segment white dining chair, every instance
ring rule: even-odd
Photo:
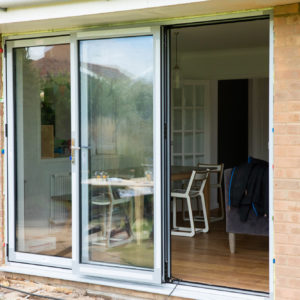
[[[102,229],[103,235],[99,238],[98,238],[96,242],[93,242],[94,245],[105,245],[108,247],[112,247],[117,246],[128,243],[128,242],[132,241],[133,237],[133,233],[131,229],[133,214],[133,197],[131,196],[120,197],[120,193],[113,191],[111,185],[107,184],[107,192],[101,193],[97,196],[92,196],[92,205],[96,206],[100,206],[105,209],[103,218],[103,222],[100,222],[104,225]],[[118,205],[124,205],[128,202],[130,206],[129,213],[129,217],[127,222],[131,222],[128,234],[128,238],[115,238],[111,236],[112,230],[112,226],[114,207]],[[118,197],[116,196],[118,193]]]
[[[223,177],[224,165],[223,163],[219,164],[206,164],[200,163],[196,166],[200,169],[204,169],[209,170],[210,175],[211,174],[217,174],[218,176],[217,183],[212,183],[210,180],[210,187],[212,188],[216,188],[218,191],[220,202],[219,200],[220,210],[220,215],[215,217],[213,216],[210,217],[210,222],[214,222],[219,221],[224,219],[225,213],[223,196],[222,183]],[[202,221],[203,217],[199,215],[195,217],[195,221]],[[198,206],[200,201],[199,199]]]
[[[203,193],[208,176],[208,172],[201,172],[193,170],[186,189],[177,189],[171,192],[171,197],[173,201],[173,228],[171,232],[172,235],[193,237],[197,232],[208,232],[209,228],[206,210],[205,200],[204,193]],[[188,219],[190,223],[190,227],[177,226],[177,199],[181,199],[187,203],[188,213],[189,216]],[[203,211],[203,215],[204,227],[202,228],[197,228],[195,227],[191,201],[192,198],[197,198],[201,199],[201,202]]]

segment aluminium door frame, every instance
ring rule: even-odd
[[[273,300],[274,296],[274,223],[273,218],[274,214],[273,201],[273,160],[274,162],[273,145],[274,126],[273,119],[273,109],[274,105],[273,100],[274,74],[274,33],[273,10],[267,10],[260,14],[248,14],[244,16],[235,15],[224,17],[210,17],[206,20],[201,21],[201,18],[193,23],[189,21],[185,23],[176,22],[173,24],[162,26],[162,43],[163,47],[162,56],[163,66],[162,72],[163,76],[162,81],[163,94],[164,98],[163,103],[163,117],[165,137],[163,152],[163,159],[165,171],[162,179],[164,183],[163,194],[166,200],[170,198],[170,169],[171,155],[170,151],[171,131],[171,123],[170,116],[171,112],[170,77],[170,63],[171,59],[170,44],[170,35],[171,29],[187,27],[202,26],[213,24],[222,24],[232,22],[238,22],[262,19],[269,19],[269,148],[269,238],[269,298]],[[214,286],[201,283],[182,282],[172,277],[171,262],[172,258],[171,253],[170,222],[170,206],[169,201],[163,201],[166,203],[163,208],[164,214],[164,239],[163,252],[164,266],[163,281],[179,283],[186,285],[195,286],[206,288],[230,291],[236,290],[235,288]],[[248,290],[242,290],[243,293],[248,294],[266,295],[266,293],[259,292],[255,292]]]
[[[69,258],[58,257],[47,255],[20,252],[16,251],[16,215],[17,180],[17,163],[16,156],[17,152],[16,145],[16,107],[14,58],[13,50],[17,48],[40,46],[48,46],[64,44],[70,44],[70,40],[68,36],[62,36],[58,37],[40,38],[33,39],[9,41],[6,41],[6,58],[5,62],[6,70],[6,119],[7,135],[6,140],[7,158],[7,191],[6,196],[8,216],[7,225],[7,232],[12,233],[7,235],[6,242],[8,246],[6,255],[8,262],[13,262],[28,263],[38,265],[42,265],[63,268],[71,268],[71,259]]]
[[[161,91],[160,87],[161,79],[160,36],[160,28],[157,26],[143,27],[79,32],[75,33],[71,35],[71,61],[76,62],[77,66],[77,73],[75,66],[72,73],[76,73],[72,80],[74,90],[72,95],[74,98],[73,104],[77,106],[72,108],[72,112],[76,115],[76,121],[72,126],[72,130],[78,133],[74,135],[76,148],[78,149],[75,164],[78,178],[73,177],[74,181],[78,182],[76,191],[77,195],[73,203],[73,213],[74,215],[72,232],[79,237],[73,245],[73,270],[84,276],[95,276],[110,279],[121,280],[144,283],[161,284],[162,281],[161,276],[162,269],[161,264],[161,249],[162,245],[161,234],[162,223],[161,216],[161,122]],[[154,269],[149,269],[102,262],[93,264],[81,263],[81,214],[79,210],[80,204],[80,161],[81,159],[79,154],[81,145],[80,136],[80,118],[79,71],[78,67],[79,61],[79,41],[113,38],[119,38],[134,37],[137,36],[153,36],[153,64],[154,68],[153,83],[153,146],[154,186],[154,203],[153,207],[154,211],[153,221],[154,225]]]

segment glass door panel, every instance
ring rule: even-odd
[[[81,261],[88,264],[106,263],[152,269],[154,268],[154,228],[153,209],[154,201],[153,154],[153,36],[139,36],[131,37],[79,41],[80,77],[81,161]]]
[[[72,203],[71,190],[71,163],[69,159],[71,139],[70,88],[70,47],[68,44],[14,48],[13,53],[15,92],[15,119],[16,179],[17,187],[16,191],[15,242],[15,251],[30,254],[35,254],[68,258],[72,257],[71,207]]]

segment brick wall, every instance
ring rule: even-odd
[[[274,126],[275,130],[274,135],[274,224],[275,256],[276,260],[275,269],[275,299],[300,299],[300,15],[299,4],[291,4],[293,5],[279,6],[274,9]]]

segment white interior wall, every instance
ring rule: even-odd
[[[251,78],[264,78],[268,77],[268,47],[259,47],[255,48],[224,49],[217,50],[179,53],[178,58],[180,68],[184,79],[213,80]]]
[[[269,129],[269,87],[269,83],[268,78],[254,78],[249,81],[249,89],[248,112],[248,155],[250,156],[268,161],[268,141],[269,137],[268,133]]]

